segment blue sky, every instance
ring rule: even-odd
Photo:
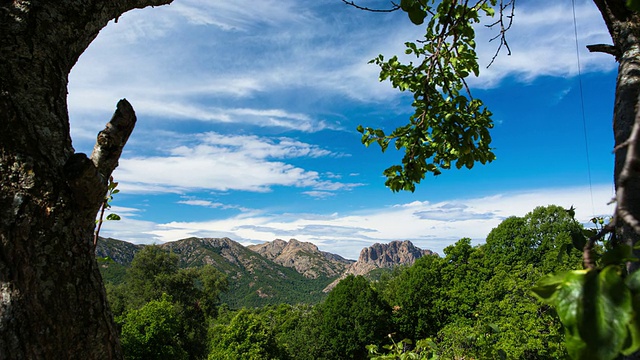
[[[290,0],[232,1],[176,0],[172,5],[129,12],[107,26],[82,56],[70,75],[69,108],[75,151],[90,153],[96,136],[110,118],[118,99],[127,98],[136,110],[139,120],[114,174],[121,190],[112,204],[123,220],[104,224],[101,235],[139,243],[158,243],[190,237],[227,237],[245,244],[292,238],[315,243],[320,249],[356,259],[361,249],[379,241],[411,240],[418,246],[442,253],[443,248],[464,236],[479,244],[507,216],[521,216],[541,205],[575,206],[580,221],[613,211],[607,204],[613,195],[611,121],[617,65],[611,56],[586,52],[586,44],[611,42],[603,22],[591,1],[575,1],[582,77],[578,73],[571,1],[519,1],[508,39],[513,54],[502,53],[489,69],[485,69],[498,45],[488,41],[496,32],[480,26],[477,30],[481,76],[470,81],[475,96],[483,99],[494,115],[493,144],[497,158],[493,163],[470,170],[450,170],[437,177],[429,175],[414,193],[393,193],[384,187],[383,170],[400,159],[401,153],[364,147],[355,128],[360,124],[390,130],[407,121],[411,113],[411,98],[378,79],[378,68],[367,62],[379,54],[388,56],[404,54],[404,42],[421,38],[424,28],[412,25],[404,13],[378,14],[359,11],[336,0],[305,2]],[[584,99],[584,123],[580,97],[580,82]]]

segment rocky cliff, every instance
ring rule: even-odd
[[[325,288],[323,292],[329,292],[341,280],[350,274],[357,275],[365,275],[376,269],[387,268],[392,268],[399,265],[410,265],[423,256],[428,255],[438,255],[430,250],[424,250],[417,247],[407,240],[403,241],[393,241],[387,244],[381,244],[377,243],[369,247],[362,249],[358,260],[347,268],[345,272],[337,279]]]
[[[331,278],[341,274],[354,262],[343,258],[338,255],[320,251],[316,245],[306,242],[301,242],[295,239],[290,239],[288,242],[277,238],[276,240],[257,245],[249,245],[248,248],[269,259],[283,266],[292,268],[307,278],[314,279],[321,277],[326,277]]]

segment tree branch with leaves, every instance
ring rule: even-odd
[[[427,19],[425,37],[415,42],[406,42],[405,54],[415,56],[417,62],[401,63],[396,55],[387,60],[381,55],[371,61],[381,68],[380,81],[389,80],[394,88],[412,93],[414,113],[409,119],[409,123],[388,133],[381,129],[359,126],[357,130],[362,134],[362,143],[368,146],[376,142],[384,153],[391,143],[398,150],[405,151],[401,164],[391,166],[384,171],[386,178],[385,185],[395,192],[402,190],[414,191],[416,186],[425,178],[426,173],[438,175],[454,166],[459,169],[465,167],[470,169],[478,162],[485,164],[495,159],[489,131],[493,126],[492,115],[481,100],[473,97],[467,80],[470,75],[478,76],[480,71],[476,50],[474,26],[486,17],[494,18],[498,6],[499,19],[487,26],[500,26],[500,32],[494,39],[500,39],[499,51],[504,46],[509,49],[505,34],[510,27],[513,14],[514,1],[496,3],[498,0],[467,1],[447,0],[443,1],[403,0],[399,6],[414,24],[421,25]]]

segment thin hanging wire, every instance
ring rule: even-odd
[[[592,181],[591,172],[590,159],[588,141],[586,120],[585,111],[583,88],[582,79],[580,58],[578,37],[577,22],[575,6],[575,0],[572,0],[572,12],[573,16],[574,32],[576,53],[578,73],[579,90],[583,127],[587,165],[589,185],[591,200],[592,209],[592,213],[595,218],[595,210]]]

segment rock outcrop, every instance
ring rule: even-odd
[[[417,247],[407,240],[403,241],[393,241],[387,244],[381,244],[377,243],[369,247],[362,249],[358,260],[346,269],[346,271],[337,279],[325,288],[323,292],[328,292],[336,286],[339,281],[351,274],[356,275],[365,275],[376,269],[383,268],[392,268],[399,265],[411,265],[418,259],[426,255],[438,255],[430,250],[424,250]]]
[[[354,262],[343,258],[338,255],[320,251],[316,245],[306,242],[301,242],[295,239],[290,239],[288,242],[277,238],[276,240],[257,245],[249,245],[247,248],[254,251],[278,264],[295,269],[299,273],[308,278],[315,279],[322,277],[332,278],[341,274]]]

